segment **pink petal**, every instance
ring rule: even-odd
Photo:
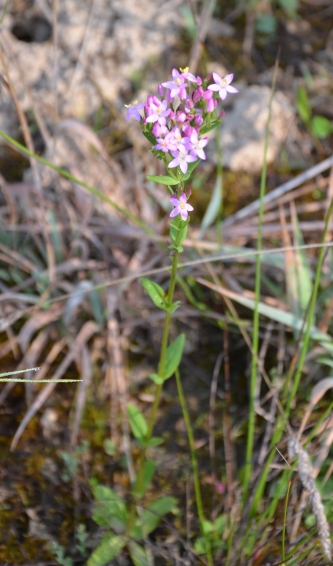
[[[182,160],[180,164],[180,168],[184,175],[185,174],[186,174],[188,169],[187,162],[183,160]]]
[[[174,208],[171,212],[169,216],[172,217],[173,217],[177,216],[180,212],[180,208],[178,207],[176,208]]]
[[[226,88],[227,91],[231,93],[238,93],[238,91],[235,87],[228,85]]]
[[[213,78],[215,82],[215,83],[220,84],[222,82],[222,78],[215,72],[213,72]]]
[[[168,165],[169,168],[172,168],[178,166],[179,162],[179,158],[176,158],[172,160]]]

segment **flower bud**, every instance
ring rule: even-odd
[[[213,92],[211,90],[207,90],[203,92],[203,99],[207,101],[208,100],[210,100],[213,96]]]
[[[208,100],[206,108],[207,110],[207,112],[211,112],[214,111],[215,107],[214,102],[217,102],[212,98]]]
[[[153,127],[152,132],[155,136],[155,137],[159,137],[163,135],[162,129],[161,125],[157,122],[155,122]]]

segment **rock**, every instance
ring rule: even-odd
[[[221,129],[221,139],[223,162],[223,166],[235,171],[245,171],[251,173],[257,173],[261,171],[263,163],[266,124],[268,119],[268,111],[271,92],[267,86],[249,86],[236,95],[232,95],[233,107],[226,112]],[[286,96],[281,92],[276,92],[273,100],[269,144],[267,155],[267,164],[272,163],[277,157],[281,147],[293,127],[294,115],[294,109]]]
[[[43,9],[45,2],[15,0],[5,18],[2,34],[6,59],[10,62],[10,76],[23,111],[32,110],[32,96],[43,114],[56,122],[59,117],[75,117],[83,119],[97,111],[103,102],[119,104],[119,96],[126,90],[131,90],[133,77],[148,65],[152,59],[159,60],[165,51],[176,44],[183,21],[180,11],[182,0],[112,0],[101,0],[92,3],[79,0],[68,0],[58,3],[56,36],[54,44],[51,37],[53,30],[52,11]],[[10,94],[0,85],[2,104],[8,104]]]

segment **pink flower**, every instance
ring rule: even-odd
[[[173,168],[179,166],[184,175],[185,173],[186,175],[188,168],[188,163],[196,161],[196,157],[190,154],[188,154],[188,150],[183,146],[180,145],[178,149],[178,153],[173,151],[173,155],[175,155],[175,157],[168,165],[169,168]]]
[[[170,133],[170,136],[175,147],[171,149],[176,150],[178,150],[180,147],[184,147],[184,143],[185,145],[189,140],[190,139],[186,137],[182,137],[182,135],[179,128],[178,127],[174,127]]]
[[[188,217],[188,212],[194,210],[192,206],[187,203],[187,198],[185,194],[186,193],[182,193],[179,198],[179,199],[174,195],[170,200],[171,204],[175,207],[170,214],[170,217],[176,217],[179,213],[182,219],[182,220],[186,221]]]
[[[212,98],[207,101],[207,105],[206,108],[207,112],[213,112],[217,105],[217,101],[214,99]]]
[[[207,159],[206,158],[205,151],[204,153],[203,148],[207,145],[208,141],[207,137],[200,140],[199,141],[197,132],[193,132],[190,138],[191,146],[191,153],[203,160]]]
[[[176,150],[177,148],[177,144],[172,133],[168,133],[164,138],[159,137],[157,140],[158,144],[153,148],[157,150],[161,150],[165,153]]]
[[[162,126],[157,122],[155,122],[153,127],[152,132],[155,136],[157,138],[163,136],[165,136],[168,132],[168,130],[166,126]]]
[[[204,92],[203,88],[200,86],[199,85],[198,89],[193,92],[193,100],[195,103],[199,101],[203,96]]]
[[[217,73],[213,72],[213,78],[215,82],[215,84],[208,86],[208,89],[214,91],[219,91],[219,95],[222,100],[225,100],[226,97],[228,92],[233,93],[237,93],[238,91],[237,89],[231,86],[230,85],[233,79],[234,74],[230,74],[226,75],[223,79]]]
[[[162,83],[162,86],[169,90],[170,90],[170,96],[173,100],[173,98],[178,95],[180,99],[186,99],[186,87],[184,75],[178,72],[177,69],[173,69],[172,72],[173,81],[169,81]],[[194,76],[195,82],[196,80]]]
[[[138,101],[134,101],[133,104],[124,106],[128,109],[126,115],[126,121],[128,121],[132,116],[135,120],[139,121],[142,119],[140,115],[139,110],[143,108],[146,105],[143,103],[138,104]]]
[[[170,109],[167,109],[168,103],[165,99],[164,101],[158,104],[151,102],[149,106],[149,115],[146,120],[149,123],[153,123],[157,121],[158,121],[161,126],[165,126],[166,122],[166,118],[170,113]]]

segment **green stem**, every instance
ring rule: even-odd
[[[178,259],[179,254],[176,249],[173,258],[167,302],[168,309],[165,317],[158,370],[158,375],[163,379],[165,366],[166,352],[168,344],[171,315],[171,307],[173,299],[177,273]],[[148,429],[145,441],[148,442],[151,438],[157,417],[157,413],[161,397],[163,387],[163,383],[156,385],[155,396],[148,423]],[[135,493],[141,493],[144,479],[144,463],[146,459],[146,447],[143,447],[138,460],[138,472],[135,487]],[[131,511],[129,521],[129,527],[133,524],[135,517],[136,506],[133,504]]]
[[[286,526],[287,526],[287,515],[288,509],[289,497],[291,485],[291,481],[289,481],[288,486],[287,492],[284,509],[283,525],[282,536],[282,562],[283,562],[282,566],[285,566],[286,557],[285,548]]]
[[[173,259],[168,296],[168,304],[169,310],[167,310],[164,325],[161,347],[160,358],[158,368],[158,375],[163,379],[165,366],[166,352],[168,344],[171,315],[170,310],[172,304],[176,280],[178,260],[179,253],[176,250]],[[148,424],[147,441],[151,438],[156,420],[158,408],[162,391],[163,383],[158,385],[155,393],[155,397]]]
[[[311,326],[313,321],[320,280],[321,279],[322,267],[326,248],[324,246],[320,248],[312,293],[309,306],[307,313],[306,326],[296,370],[294,377],[292,378],[293,386],[288,396],[287,405],[283,416],[279,416],[270,444],[270,452],[268,456],[254,495],[250,513],[251,517],[257,510],[259,503],[262,499],[271,462],[272,462],[276,453],[272,450],[274,445],[278,445],[281,439],[285,429],[285,425],[289,417],[290,413],[299,385],[307,352],[309,346]],[[333,211],[333,200],[332,198],[325,220],[325,225],[322,238],[322,244],[326,241],[329,226],[329,222]]]
[[[255,403],[256,387],[258,368],[259,327],[259,308],[261,281],[261,254],[259,252],[256,257],[255,286],[255,300],[253,322],[252,356],[251,363],[250,394],[248,430],[246,452],[246,458],[244,470],[243,491],[243,497],[242,502],[244,507],[248,499],[249,490],[253,464],[252,463],[255,429]],[[272,105],[275,88],[277,73],[277,64],[274,73],[271,94],[269,104],[269,108],[265,134],[264,156],[260,187],[260,203],[258,223],[257,253],[262,249],[262,231],[264,207],[264,198],[266,186],[267,164],[267,156],[269,137],[269,132],[272,110]]]
[[[181,382],[179,368],[175,372],[178,394],[187,431],[190,450],[193,474],[196,503],[202,536],[205,540],[208,565],[213,566],[213,561],[211,543],[209,539],[209,534],[206,536],[204,529],[204,524],[205,518],[203,508],[200,485],[198,464],[196,456],[193,432],[187,408],[184,394]]]

